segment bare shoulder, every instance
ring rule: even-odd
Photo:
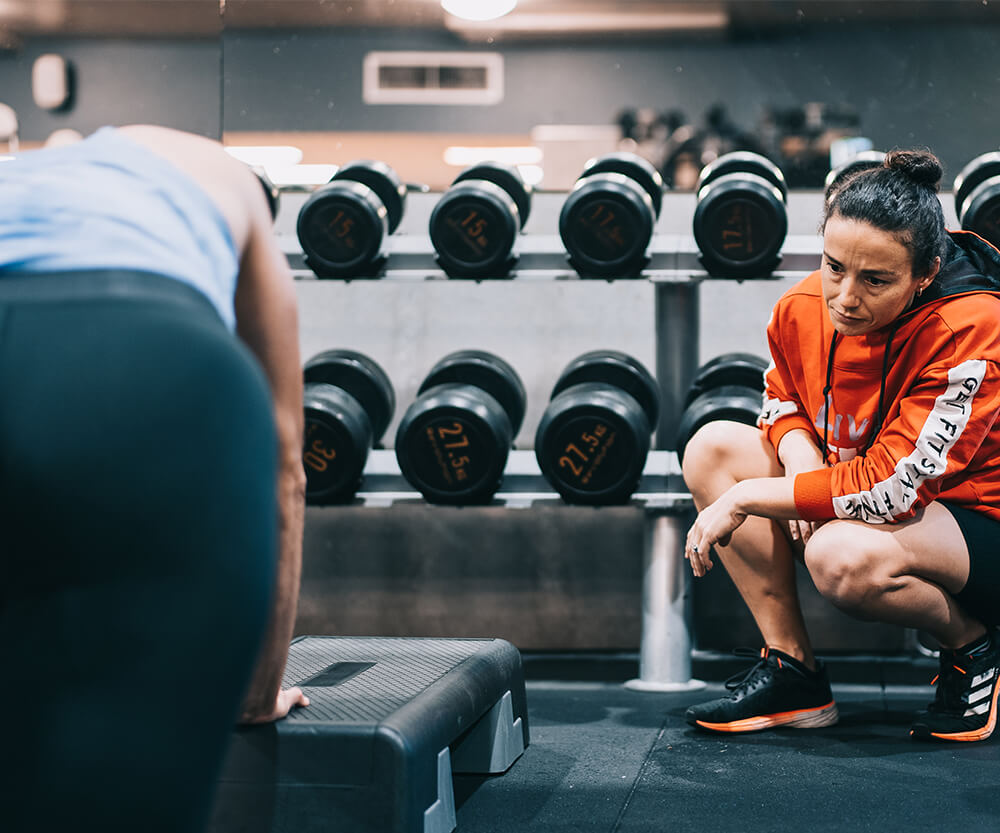
[[[261,187],[248,167],[225,152],[221,144],[208,138],[170,128],[148,125],[129,125],[118,129],[131,140],[146,147],[186,173],[199,183],[219,208],[230,228],[238,251],[242,256],[255,225],[265,221],[267,210]]]

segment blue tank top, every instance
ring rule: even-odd
[[[215,203],[193,179],[166,160],[107,126],[81,142],[69,146],[25,152],[0,165],[0,281],[4,272],[29,273],[57,273],[101,269],[126,269],[156,273],[190,284],[208,297],[229,329],[235,330],[234,295],[239,262],[229,227]]]

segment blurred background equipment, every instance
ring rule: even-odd
[[[7,104],[0,103],[0,142],[6,143],[6,149],[11,152],[17,152],[19,147],[18,140],[18,119],[15,110]]]
[[[848,158],[839,165],[828,172],[824,182],[824,186],[827,197],[850,177],[859,172],[883,166],[885,156],[884,152],[867,148]]]
[[[300,209],[296,229],[308,265],[320,278],[375,277],[384,264],[386,258],[383,248],[384,239],[397,228],[402,218],[407,190],[394,170],[381,161],[359,160],[341,166],[327,185],[316,190]]]
[[[731,120],[724,105],[718,103],[711,106],[706,112],[704,126],[697,128],[679,123],[671,135],[662,169],[665,181],[677,190],[694,190],[701,170],[721,156],[736,151],[765,152],[759,139],[752,131],[739,126]],[[676,123],[681,117],[678,112],[671,123]]]
[[[681,110],[674,108],[661,113],[649,107],[628,107],[618,113],[615,122],[622,131],[621,148],[641,155],[659,169],[665,183],[674,190],[694,190],[701,170],[721,156],[740,151],[756,153],[774,160],[785,172],[789,188],[821,188],[827,172],[873,146],[869,139],[859,136],[860,118],[852,108],[817,102],[785,108],[769,108],[762,115],[759,126],[742,125],[732,118],[724,104],[717,102],[706,110],[700,125],[687,118]]]
[[[701,427],[709,422],[720,420],[729,420],[754,426],[761,411],[764,376],[769,361],[759,356],[748,353],[737,352],[720,355],[700,367],[686,396],[683,414],[678,428],[676,447],[678,457],[683,460],[685,448],[692,437]]]
[[[957,176],[954,183],[955,207],[962,229],[974,232],[1000,248],[1000,152],[994,151],[979,156],[968,163]]]
[[[648,263],[647,251],[662,204],[663,184],[661,176],[651,163],[634,153],[616,152],[590,161],[563,204],[559,217],[559,232],[573,268],[583,277],[635,277]]]
[[[486,162],[466,169],[460,173],[434,207],[429,224],[430,240],[436,252],[439,265],[451,278],[504,278],[516,264],[516,257],[512,253],[517,236],[528,219],[531,203],[531,192],[516,167],[495,162]]]
[[[702,170],[697,183],[697,204],[693,219],[693,231],[705,267],[712,276],[741,279],[766,276],[776,269],[780,261],[780,252],[787,230],[787,187],[781,170],[768,159],[758,154],[744,151],[737,151],[722,155]]]
[[[826,176],[831,167],[835,167],[843,160],[831,158],[838,153],[838,142],[859,135],[861,120],[857,110],[849,105],[837,105],[816,101],[790,107],[770,108],[764,112],[760,133],[760,139],[767,155],[779,163],[790,188],[823,188]]]

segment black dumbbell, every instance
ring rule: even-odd
[[[689,440],[706,423],[718,420],[730,420],[750,425],[755,425],[761,411],[764,376],[769,362],[754,354],[737,352],[724,354],[711,360],[699,369],[685,397],[684,408],[678,427],[675,447],[679,459],[683,460],[684,451]]]
[[[444,504],[470,504],[488,502],[499,487],[510,449],[523,420],[526,396],[522,381],[512,367],[495,355],[484,351],[466,350],[450,354],[435,364],[419,388],[417,398],[403,416],[396,435],[395,450],[401,473],[429,502]]]
[[[528,218],[531,202],[531,191],[515,167],[498,163],[489,162],[473,166],[460,173],[434,207],[429,222],[430,240],[436,252],[439,265],[452,278],[502,278],[508,275],[516,262],[512,252],[516,238]]]
[[[305,428],[303,463],[307,478],[306,501],[312,504],[328,504],[349,500],[358,488],[369,451],[381,438],[394,413],[395,397],[392,385],[384,370],[369,357],[351,350],[334,349],[322,352],[308,360],[304,368],[304,404]]]
[[[571,264],[581,277],[613,278],[618,277],[636,277],[649,262],[647,252],[662,204],[663,180],[655,167],[642,157],[628,152],[618,152],[605,155],[590,161],[562,206],[559,219],[559,232]]]
[[[858,153],[845,162],[829,171],[825,179],[824,185],[826,198],[849,177],[862,171],[883,167],[885,156],[885,152],[874,150],[865,150]]]
[[[787,186],[781,170],[768,159],[756,153],[740,151],[723,155],[702,169],[696,187],[697,201],[693,222],[694,235],[706,270],[715,277],[741,279],[767,276],[777,267],[781,259],[779,254],[787,232]]]
[[[251,166],[251,169],[257,177],[264,191],[272,221],[276,218],[280,205],[280,191],[278,187],[270,178],[262,166]]]
[[[955,179],[954,188],[955,208],[962,228],[976,233],[996,246],[1000,247],[1000,152],[990,152],[977,157],[965,166]]]
[[[659,417],[660,397],[656,382],[643,365],[631,356],[617,351],[601,350],[583,354],[572,361],[558,378],[536,432],[535,453],[543,475],[568,503],[593,505],[622,503],[628,500],[638,485],[650,447],[651,435]]]
[[[406,192],[406,188],[392,168],[382,162],[359,160],[345,165],[338,169],[329,183],[315,190],[300,210],[297,221],[297,234],[305,256],[305,262],[319,278],[375,277],[386,262],[383,246],[386,237],[396,230],[402,218]]]

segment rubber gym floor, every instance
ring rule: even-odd
[[[907,733],[912,715],[934,697],[929,683],[937,663],[932,659],[831,663],[831,678],[841,717],[836,726],[815,730],[790,729],[726,736],[703,733],[686,725],[683,714],[688,705],[721,695],[726,689],[717,681],[698,691],[667,693],[635,692],[621,685],[627,674],[598,673],[604,680],[559,679],[552,662],[525,661],[531,741],[523,756],[502,777],[455,777],[458,833],[588,831],[614,833],[707,831],[931,831],[954,830],[1000,831],[1000,733],[985,742],[944,744],[913,741]]]

